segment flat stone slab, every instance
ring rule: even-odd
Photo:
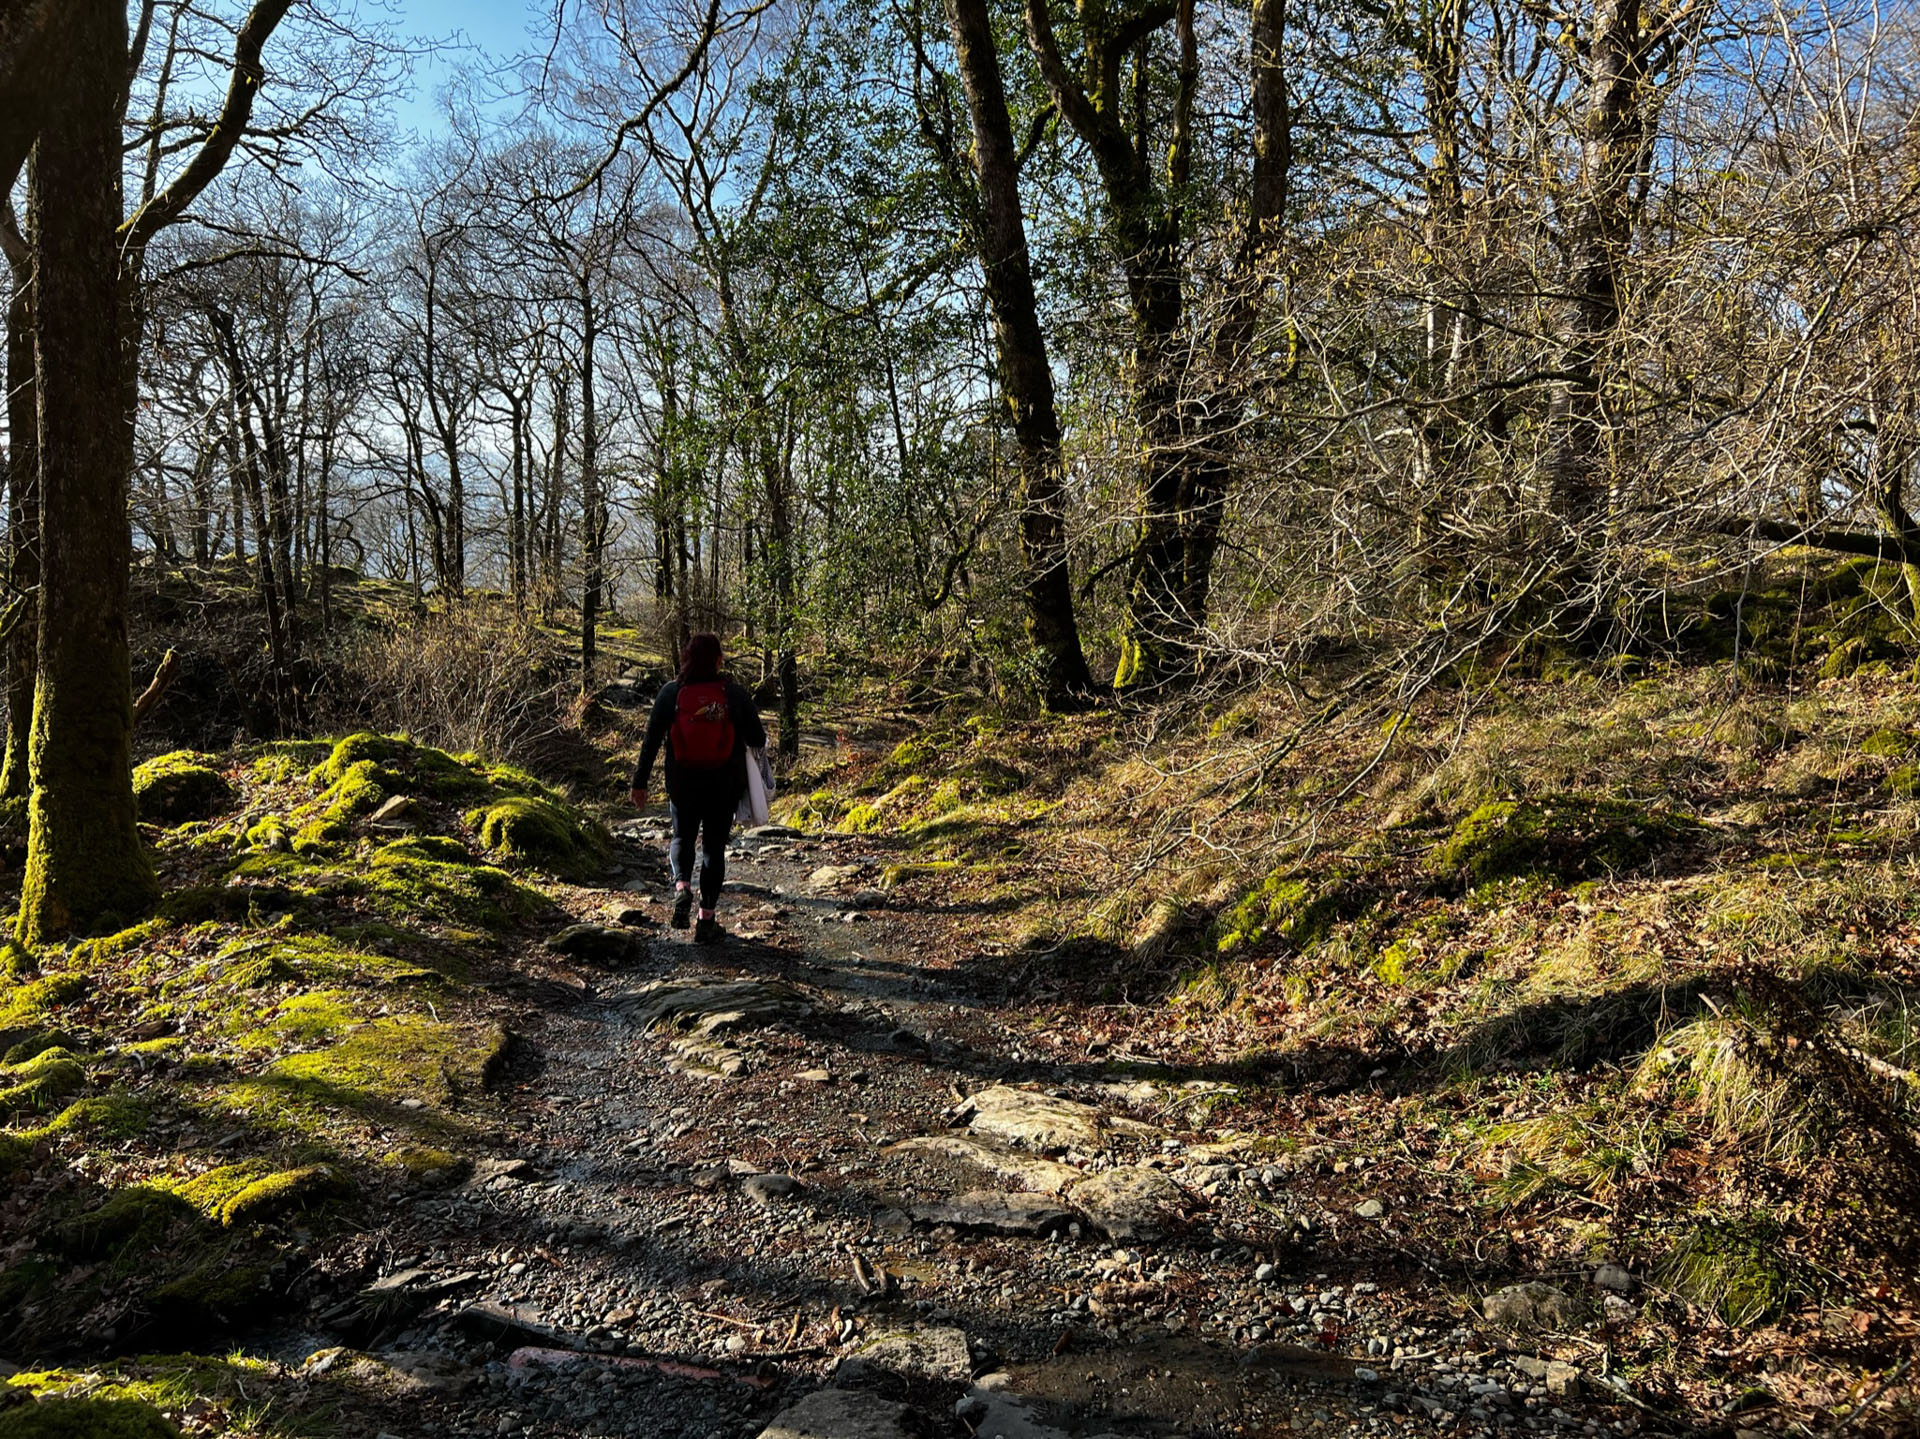
[[[891,1146],[887,1153],[934,1153],[957,1159],[1023,1191],[1058,1194],[1086,1176],[1080,1169],[1011,1146],[960,1134],[915,1136]]]
[[[834,1373],[835,1383],[859,1383],[884,1374],[937,1382],[966,1383],[971,1373],[972,1361],[964,1331],[953,1327],[931,1327],[879,1335],[859,1350],[841,1360]]]
[[[1572,1295],[1538,1280],[1506,1287],[1483,1299],[1483,1317],[1489,1322],[1514,1331],[1544,1330],[1563,1331],[1579,1327],[1592,1316],[1592,1308],[1584,1296]]]
[[[1136,1166],[1123,1166],[1079,1179],[1066,1190],[1065,1197],[1083,1212],[1093,1224],[1113,1239],[1151,1241],[1164,1237],[1185,1196],[1178,1186],[1159,1171]]]
[[[685,1030],[702,1039],[741,1030],[758,1029],[813,1013],[817,1006],[796,988],[774,981],[695,980],[657,981],[644,986],[623,1002],[638,1022],[648,1029],[662,1025]]]
[[[918,1428],[912,1423],[913,1411],[906,1405],[889,1401],[862,1390],[824,1389],[809,1395],[775,1417],[757,1439],[917,1439]]]
[[[954,1195],[948,1200],[909,1206],[908,1212],[916,1222],[1019,1234],[1044,1234],[1073,1222],[1076,1216],[1050,1194],[977,1190]]]
[[[956,1407],[956,1413],[972,1426],[976,1435],[991,1436],[995,1439],[1068,1439],[1065,1431],[1043,1423],[1026,1401],[1002,1389],[974,1385]]]
[[[455,1314],[453,1322],[457,1329],[474,1338],[513,1346],[572,1347],[571,1336],[532,1318],[511,1307],[487,1302],[479,1302],[465,1306]]]
[[[1103,1147],[1112,1135],[1123,1134],[1147,1139],[1160,1133],[1152,1126],[1128,1119],[1107,1117],[1091,1105],[1042,1093],[997,1084],[968,1098],[969,1130],[976,1135],[1039,1150],[1073,1149],[1094,1151]]]

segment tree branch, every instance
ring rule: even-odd
[[[264,46],[296,0],[257,0],[236,36],[230,83],[222,110],[196,155],[170,185],[141,206],[120,228],[124,249],[138,257],[161,229],[178,219],[225,167],[248,126],[264,71],[261,59]]]

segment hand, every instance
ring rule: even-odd
[[[647,807],[648,801],[648,791],[643,788],[632,788],[629,794],[630,801],[636,809],[643,809]]]

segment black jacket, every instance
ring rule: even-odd
[[[665,746],[665,783],[669,798],[678,803],[737,805],[747,786],[746,750],[766,747],[767,733],[749,692],[730,678],[722,675],[735,734],[734,749],[726,764],[714,770],[687,769],[676,764],[670,734],[677,712],[680,683],[677,679],[663,686],[655,699],[632,784],[633,789],[647,789],[656,754]]]

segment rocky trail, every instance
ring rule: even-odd
[[[659,830],[644,821],[624,828],[615,888],[555,891],[577,923],[523,957],[505,986],[518,1035],[496,1147],[459,1187],[396,1198],[398,1219],[375,1237],[374,1278],[270,1346],[280,1358],[374,1367],[407,1397],[402,1434],[857,1439],[1135,1435],[1677,1432],[1648,1402],[1608,1376],[1605,1320],[1632,1313],[1634,1280],[1622,1271],[1579,1272],[1493,1292],[1405,1244],[1391,1154],[1371,1170],[1266,1136],[1210,1131],[1206,1111],[1227,1080],[1147,1072],[1097,1053],[1071,1063],[1033,1053],[1030,1015],[988,999],[995,960],[969,946],[967,913],[942,901],[937,875],[878,888],[884,858],[854,839],[812,840],[775,827],[739,840],[718,945],[698,946],[668,928]]]

